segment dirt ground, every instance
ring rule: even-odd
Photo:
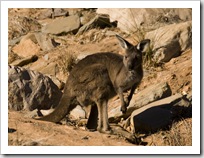
[[[67,125],[63,125],[40,121],[32,119],[26,116],[24,111],[15,111],[9,110],[8,116],[9,116],[8,124],[9,128],[8,139],[9,137],[8,144],[12,146],[131,146],[136,145],[129,142],[119,135],[102,134],[98,132],[91,132],[86,130],[84,126]],[[145,69],[145,76],[137,90],[141,90],[150,85],[160,82],[167,81],[171,88],[173,94],[178,93],[188,94],[192,92],[192,50],[187,50],[178,57],[161,66],[152,68]],[[88,53],[106,51],[120,52],[121,50],[115,38],[111,36],[102,36],[104,30],[92,29],[78,38],[74,41],[66,41],[69,45],[69,47],[63,47],[53,50],[60,53],[62,49],[69,52],[70,51],[77,53],[84,52],[90,52]],[[192,145],[192,118],[185,118],[174,123],[170,129],[166,131],[159,131],[153,134],[147,135],[142,138],[143,142],[150,146],[181,145]],[[31,11],[28,9],[23,9],[21,10],[11,11],[9,15],[12,16],[19,14],[27,16],[33,16],[38,13],[38,10]],[[98,41],[90,38],[93,33],[98,36]],[[85,44],[79,43],[83,39],[89,39]],[[133,38],[127,36],[127,40],[131,41],[135,43]],[[109,101],[109,110],[111,109],[113,101]],[[121,32],[116,28],[110,31]],[[64,76],[60,79],[65,80]],[[68,35],[66,38],[70,37],[72,35]],[[118,98],[116,96],[113,100]]]

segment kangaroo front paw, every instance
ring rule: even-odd
[[[121,107],[121,111],[124,115],[126,113],[127,109],[126,107]]]
[[[125,114],[127,110],[127,107],[125,103],[122,105],[121,104],[121,109],[120,109],[123,114]]]

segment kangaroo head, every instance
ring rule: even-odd
[[[121,46],[125,51],[125,54],[123,58],[123,62],[125,66],[129,71],[133,70],[142,64],[142,53],[148,50],[150,42],[150,40],[148,39],[143,40],[135,46],[130,43],[118,35],[116,35],[117,39],[118,39]]]

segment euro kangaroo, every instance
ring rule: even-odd
[[[118,94],[121,101],[121,110],[124,114],[126,111],[135,89],[141,81],[143,77],[142,58],[142,53],[148,48],[150,41],[149,39],[143,40],[139,44],[135,46],[131,44],[127,41],[118,35],[116,36],[121,46],[124,50],[124,56],[116,54],[110,52],[102,53],[97,53],[86,57],[78,62],[71,71],[69,76],[66,82],[64,92],[59,104],[53,112],[48,115],[39,119],[41,120],[53,122],[58,122],[62,119],[73,109],[78,105],[85,106],[92,105],[98,111],[96,116],[92,117],[93,121],[97,121],[97,116],[98,118],[97,130],[100,132],[106,133],[110,132],[110,128],[108,120],[107,104],[109,99]],[[122,93],[130,89],[132,89],[126,102]]]

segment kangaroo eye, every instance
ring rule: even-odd
[[[124,58],[127,59],[127,55],[125,55]]]

